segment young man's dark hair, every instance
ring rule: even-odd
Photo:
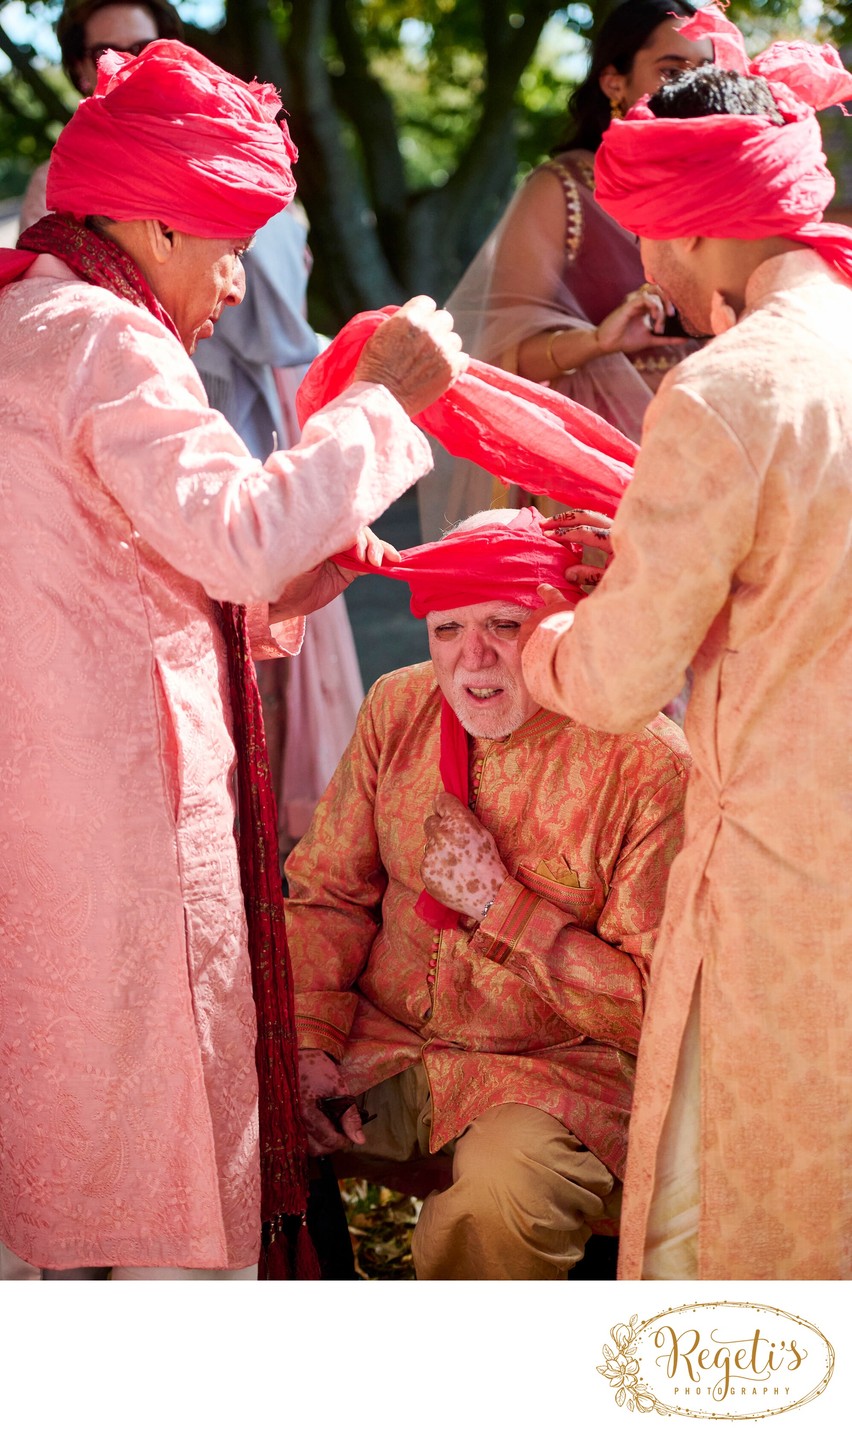
[[[665,85],[647,101],[652,113],[661,118],[694,118],[715,114],[740,115],[763,115],[776,125],[784,124],[768,85],[763,78],[720,69],[714,66],[706,65],[683,73]]]

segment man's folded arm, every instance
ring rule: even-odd
[[[472,947],[484,957],[503,965],[535,990],[569,1026],[585,1036],[633,1054],[637,1052],[652,951],[663,909],[668,871],[682,841],[686,767],[678,763],[676,771],[643,806],[626,836],[595,931],[584,930],[572,913],[510,877],[505,880],[494,903],[472,940]]]

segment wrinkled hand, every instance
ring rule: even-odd
[[[627,296],[624,302],[608,315],[597,327],[597,338],[600,349],[605,354],[618,352],[628,354],[655,347],[686,343],[685,339],[665,336],[662,332],[666,316],[675,314],[674,306],[664,298],[657,286],[645,285]]]
[[[365,1141],[357,1108],[354,1103],[343,1115],[340,1121],[344,1132],[340,1134],[317,1106],[318,1099],[347,1094],[337,1065],[324,1051],[316,1049],[302,1049],[299,1053],[299,1074],[302,1117],[307,1131],[308,1147],[310,1155],[319,1156],[349,1147],[350,1143],[361,1144]]]
[[[269,624],[298,616],[305,616],[326,606],[358,576],[356,572],[327,560],[293,579],[269,608]],[[366,527],[359,531],[354,546],[359,558],[369,560],[371,564],[380,565],[385,561],[398,562],[401,556],[394,546],[376,536],[370,529]]]
[[[610,532],[613,522],[613,518],[591,511],[566,511],[543,522],[542,528],[567,546],[578,545],[604,552],[605,559],[602,564],[582,563],[571,565],[565,570],[566,580],[587,589],[595,587],[601,580],[614,555]]]
[[[415,415],[436,401],[467,367],[467,356],[461,352],[461,339],[453,330],[453,321],[447,311],[437,309],[433,300],[426,296],[418,296],[408,301],[395,315],[386,318],[364,346],[352,380],[382,384],[392,393],[409,415]]]
[[[447,793],[437,796],[433,813],[425,821],[426,846],[420,873],[425,887],[430,894],[448,907],[475,919],[482,918],[486,904],[494,900],[508,872],[500,857],[492,835],[459,799]]]

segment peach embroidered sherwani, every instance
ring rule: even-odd
[[[629,739],[600,734],[541,710],[504,740],[471,739],[471,806],[491,834],[510,873],[482,924],[437,933],[415,914],[424,844],[423,824],[441,787],[439,775],[439,694],[430,662],[388,675],[373,687],[362,708],[354,738],[315,814],[313,824],[288,861],[287,921],[302,1046],[323,1048],[338,1060],[349,1092],[361,1092],[423,1060],[432,1097],[431,1151],[439,1149],[490,1108],[507,1102],[531,1105],[556,1116],[617,1176],[621,1175],[645,987],[670,864],[679,846],[689,751],[678,728],[661,716]]]
[[[621,1277],[640,1278],[648,1215],[681,1040],[697,984],[700,989],[700,1112],[693,1115],[693,1146],[700,1173],[698,1277],[711,1279],[832,1279],[852,1277],[852,751],[850,743],[852,592],[852,290],[812,252],[796,250],[760,265],[750,280],[740,322],[672,372],[648,412],[642,450],[613,532],[616,557],[598,590],[570,617],[548,618],[523,655],[526,680],[540,702],[608,731],[631,731],[679,689],[690,661],[696,675],[685,728],[695,758],[687,798],[685,843],[673,867],[640,1051],[622,1224]]]
[[[80,283],[56,260],[40,256],[25,277],[0,293],[0,545],[2,549],[2,815],[0,825],[0,1241],[19,1257],[46,1269],[96,1265],[239,1268],[255,1263],[259,1247],[258,1170],[253,1010],[229,778],[234,761],[224,646],[214,614],[213,597],[251,604],[261,655],[279,652],[265,624],[265,607],[290,577],[351,542],[358,525],[375,517],[430,465],[429,447],[385,389],[356,385],[310,421],[296,450],[259,464],[206,400],[194,367],[177,342],[154,317],[101,289]],[[284,651],[297,651],[302,624],[295,620],[276,632]]]

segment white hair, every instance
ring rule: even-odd
[[[478,529],[486,525],[493,524],[509,527],[521,511],[516,508],[497,508],[482,511],[465,518],[451,526],[441,537],[445,538],[455,533],[464,532]]]

